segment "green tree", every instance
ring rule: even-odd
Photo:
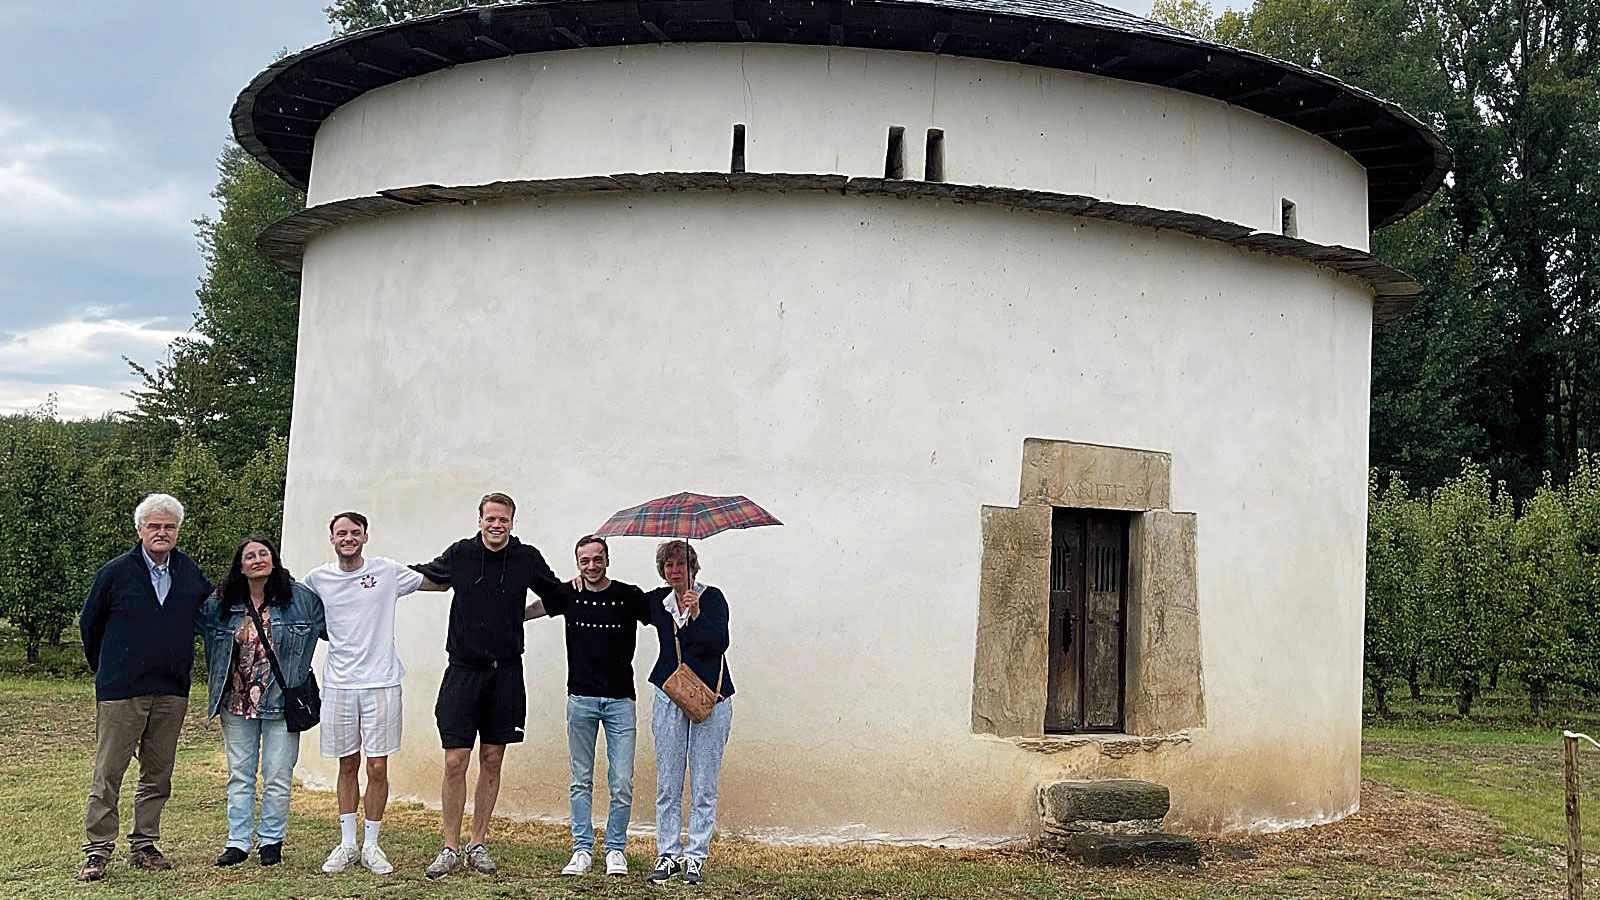
[[[138,408],[129,416],[137,449],[146,460],[156,458],[186,433],[209,445],[225,466],[240,466],[273,438],[287,437],[290,422],[298,322],[298,287],[293,279],[270,263],[254,245],[264,227],[303,208],[303,196],[231,142],[219,157],[220,180],[212,195],[221,202],[218,216],[196,222],[207,270],[197,294],[199,304],[193,336],[178,339],[169,350],[169,358],[151,370],[131,362],[145,386],[134,393]]]
[[[1421,565],[1426,611],[1425,634],[1432,666],[1456,693],[1457,713],[1468,716],[1484,680],[1499,659],[1499,632],[1508,625],[1507,541],[1512,523],[1511,502],[1503,486],[1492,483],[1485,468],[1466,462],[1460,475],[1451,479],[1432,494]]]
[[[1414,697],[1418,692],[1418,677],[1423,655],[1423,586],[1419,566],[1426,542],[1427,506],[1413,499],[1404,481],[1394,476],[1380,492],[1376,470],[1369,479],[1369,520],[1367,566],[1367,609],[1365,635],[1365,672],[1378,713],[1389,715],[1389,686],[1398,679],[1409,683]]]
[[[1465,455],[1489,466],[1521,497],[1531,497],[1545,472],[1570,473],[1580,450],[1593,446],[1600,427],[1600,129],[1600,4],[1590,0],[1554,0],[1539,4],[1493,0],[1256,0],[1245,13],[1215,18],[1209,33],[1216,39],[1326,72],[1399,104],[1440,131],[1456,153],[1453,171],[1431,204],[1374,236],[1373,249],[1383,259],[1418,276],[1426,292],[1417,310],[1375,333],[1373,352],[1372,463],[1382,471],[1399,471],[1411,484],[1436,487],[1452,474],[1455,459]],[[1177,25],[1203,6],[1189,0],[1175,0],[1167,19]]]
[[[287,441],[275,437],[236,471],[228,474],[226,485],[226,533],[232,542],[252,533],[266,535],[276,541],[280,538],[287,457]]]
[[[1592,693],[1600,691],[1600,460],[1590,453],[1580,453],[1578,468],[1572,473],[1564,491],[1572,531],[1575,557],[1573,582],[1568,593],[1567,621],[1576,656],[1563,679]]]
[[[125,440],[101,452],[95,452],[89,447],[80,447],[78,451],[82,476],[77,488],[84,510],[83,528],[84,548],[82,564],[91,572],[117,555],[130,549],[137,540],[132,515],[138,502],[154,490],[158,479],[139,462]]]
[[[1155,0],[1149,15],[1150,19],[1210,40],[1217,40],[1217,22],[1213,15],[1212,5],[1201,0]]]
[[[215,580],[230,562],[235,543],[241,535],[233,533],[234,526],[230,508],[229,478],[208,446],[192,435],[185,435],[177,441],[165,466],[152,480],[155,490],[175,496],[186,508],[177,549],[192,557],[205,573]]]
[[[324,9],[330,21],[341,34],[455,9],[484,5],[492,0],[333,0],[332,4]]]
[[[56,417],[53,400],[36,413],[8,418],[0,428],[0,614],[22,633],[28,662],[38,662],[40,650],[47,644],[56,642],[81,605],[85,585],[79,557],[79,509],[73,488],[75,477],[66,431]]]
[[[1506,627],[1500,631],[1503,646],[1501,652],[1509,673],[1527,685],[1532,712],[1540,713],[1549,699],[1551,688],[1569,677],[1577,655],[1569,628],[1570,592],[1577,579],[1578,563],[1574,533],[1564,495],[1546,484],[1525,507],[1512,530],[1510,580]]]

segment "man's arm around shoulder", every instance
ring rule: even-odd
[[[453,544],[448,547],[431,562],[412,565],[408,568],[424,576],[418,590],[429,591],[444,591],[450,588],[452,576],[452,563],[457,544]]]

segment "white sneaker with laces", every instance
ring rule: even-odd
[[[394,867],[387,858],[385,853],[377,843],[372,843],[364,846],[361,851],[361,864],[372,873],[378,875],[385,875],[390,874],[394,871]]]
[[[608,850],[605,855],[606,867],[606,874],[610,876],[624,876],[628,874],[628,866],[625,854],[620,850]]]
[[[322,872],[328,874],[339,874],[348,870],[356,861],[359,857],[359,853],[355,847],[341,843],[330,852],[321,868]]]
[[[590,871],[592,864],[592,852],[582,849],[574,851],[568,864],[562,869],[561,874],[567,876],[577,876],[585,874]]]

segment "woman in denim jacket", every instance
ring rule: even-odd
[[[299,734],[288,732],[283,715],[283,693],[268,664],[257,627],[243,604],[249,603],[261,617],[285,678],[297,684],[308,673],[318,637],[325,637],[324,606],[315,592],[293,580],[269,538],[253,535],[241,541],[226,575],[202,608],[200,626],[206,652],[208,675],[207,722],[220,715],[229,772],[227,791],[228,839],[215,864],[227,867],[245,861],[252,843],[252,825],[260,864],[264,866],[280,863],[289,810],[293,768],[299,756]],[[255,798],[258,769],[262,783],[259,824],[255,822]]]

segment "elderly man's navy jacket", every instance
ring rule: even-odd
[[[198,615],[201,605],[214,588],[191,558],[174,550],[169,555],[170,590],[164,604],[158,601],[151,579],[151,571],[139,544],[111,561],[97,572],[80,617],[82,643],[88,665],[95,675],[97,701],[119,700],[148,695],[188,696]]]

